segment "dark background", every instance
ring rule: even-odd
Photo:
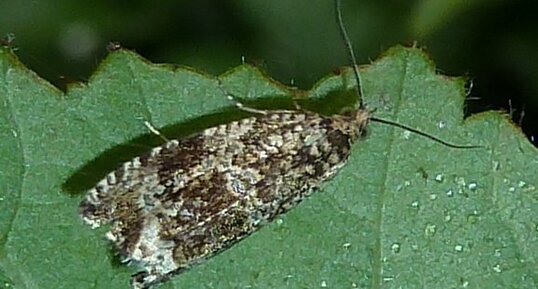
[[[315,82],[338,67],[349,64],[334,18],[333,0],[255,0],[139,1],[1,0],[0,5],[0,35],[7,35],[4,41],[10,41],[24,64],[63,90],[69,82],[86,81],[107,53],[107,44],[113,40],[154,62],[188,65],[216,75],[240,64],[242,59],[259,66],[279,81],[307,89]],[[485,0],[463,1],[446,0],[410,1],[342,0],[344,17],[360,64],[367,64],[386,49],[397,44],[411,45],[415,42],[430,54],[441,73],[454,76],[467,76],[473,84],[467,107],[467,114],[492,109],[502,109],[511,114],[515,122],[521,124],[525,133],[537,144],[538,126],[538,8],[533,0]]]

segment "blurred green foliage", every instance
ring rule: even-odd
[[[109,41],[117,41],[124,47],[132,49],[152,61],[190,65],[213,73],[221,73],[241,63],[242,59],[260,66],[279,81],[307,88],[329,71],[348,63],[335,23],[332,0],[295,0],[249,1],[245,0],[155,1],[123,1],[5,0],[0,3],[0,36],[11,32],[16,38],[13,44],[21,60],[32,69],[61,88],[74,81],[87,80],[105,55]],[[517,123],[524,107],[525,113],[522,124],[529,136],[538,135],[538,26],[535,19],[537,5],[532,0],[423,0],[405,1],[343,0],[345,18],[360,63],[367,63],[387,48],[397,44],[416,44],[429,52],[443,73],[450,75],[468,75],[473,84],[467,113],[499,108],[510,109],[509,102],[515,111],[513,117]]]

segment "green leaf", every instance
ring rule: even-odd
[[[464,80],[437,75],[434,66],[420,50],[395,47],[371,65],[363,68],[365,101],[378,117],[394,120],[457,144],[482,145],[480,149],[453,149],[401,129],[371,122],[368,136],[354,145],[350,160],[341,172],[301,205],[229,250],[174,278],[159,288],[391,288],[536,288],[538,281],[538,155],[535,149],[503,114],[488,111],[463,120]],[[72,86],[65,95],[22,66],[10,52],[3,50],[0,54],[0,96],[2,100],[0,126],[2,145],[0,149],[0,272],[5,283],[15,288],[129,288],[128,278],[137,268],[118,265],[103,235],[105,229],[93,231],[82,223],[76,211],[84,191],[121,163],[163,142],[148,132],[142,122],[149,121],[168,137],[183,137],[211,126],[244,117],[226,98],[215,78],[190,69],[150,64],[131,52],[121,51],[110,54],[88,84]],[[269,79],[252,66],[242,65],[221,76],[223,87],[254,107],[286,107],[292,105],[291,96],[307,108],[323,113],[331,113],[356,104],[352,91],[354,82],[348,69],[322,79],[309,93],[288,88]]]

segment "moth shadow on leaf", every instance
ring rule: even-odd
[[[162,138],[148,130],[145,134],[130,140],[125,143],[119,144],[105,151],[95,158],[80,168],[63,183],[62,188],[65,192],[73,196],[82,194],[93,187],[110,172],[116,169],[126,162],[149,151],[153,148],[163,145],[165,142]],[[248,116],[248,113],[242,112],[235,108],[231,107],[216,112],[208,114],[180,123],[163,127],[158,129],[162,135],[169,139],[181,139],[197,133],[207,128],[240,119]],[[140,125],[144,126],[141,120]]]

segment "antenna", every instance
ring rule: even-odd
[[[341,11],[341,0],[335,0],[336,19],[339,26],[339,30],[347,50],[348,56],[352,64],[353,72],[357,83],[356,90],[359,97],[359,109],[365,109],[363,99],[364,93],[362,89],[362,81],[359,69],[358,68],[352,45],[346,30]],[[396,122],[375,117],[370,117],[370,120],[380,123],[390,125],[404,129],[414,133],[452,148],[462,149],[477,148],[483,148],[483,146],[475,145],[460,145],[452,144],[429,134],[405,125]]]
[[[395,122],[375,117],[370,117],[370,120],[373,121],[384,124],[395,126],[409,131],[424,137],[442,144],[449,147],[459,149],[482,148],[483,148],[483,146],[477,145],[458,145],[447,142],[439,138],[429,134],[405,125]]]
[[[357,83],[356,90],[357,94],[359,97],[359,108],[364,108],[363,99],[364,94],[362,90],[362,81],[354,52],[351,42],[348,36],[347,31],[344,24],[342,15],[341,10],[341,0],[335,0],[336,19],[339,26],[339,30],[345,44],[349,59],[351,61],[354,74]]]

